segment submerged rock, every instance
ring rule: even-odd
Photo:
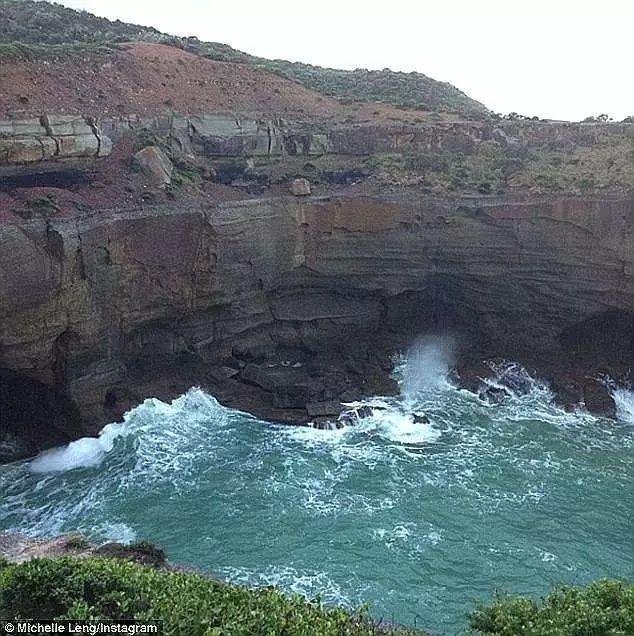
[[[338,420],[319,420],[309,423],[309,427],[321,430],[336,430],[344,428],[344,424]]]
[[[478,397],[483,400],[492,404],[502,404],[507,398],[511,397],[511,393],[509,391],[502,387],[488,385],[484,385],[482,389],[478,393]]]
[[[362,405],[345,411],[339,416],[338,421],[346,426],[357,424],[361,420],[370,417],[374,414],[374,409],[380,410],[380,407],[372,407],[368,405]]]

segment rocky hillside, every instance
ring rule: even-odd
[[[299,83],[316,92],[339,99],[376,101],[423,110],[441,111],[485,115],[488,111],[482,104],[472,99],[450,84],[437,81],[420,73],[401,73],[388,70],[370,71],[362,69],[347,71],[279,60],[269,60],[253,56],[219,43],[202,42],[194,38],[178,39],[150,28],[97,17],[86,12],[77,12],[60,5],[30,0],[2,0],[0,18],[0,58],[15,57],[32,57],[41,51],[40,45],[107,44],[136,41],[156,43],[160,42],[183,48],[202,57],[218,61],[239,62],[267,70]]]

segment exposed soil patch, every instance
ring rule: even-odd
[[[321,96],[289,80],[244,64],[227,63],[209,60],[170,46],[146,43],[134,43],[104,54],[65,58],[3,61],[0,96],[0,116],[36,115],[42,112],[69,113],[89,113],[96,116],[113,116],[131,113],[151,116],[171,109],[183,113],[224,111],[271,112],[286,114],[328,116],[337,114],[343,108],[336,100]]]

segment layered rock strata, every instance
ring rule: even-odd
[[[39,118],[0,120],[0,177],[4,177],[41,171],[58,169],[60,165],[69,166],[73,161],[77,166],[84,162],[109,155],[112,149],[112,143],[109,137],[103,133],[97,123],[92,118],[69,115],[44,115]]]
[[[2,431],[6,457],[27,455],[47,445],[94,432],[149,395],[171,398],[194,384],[209,389],[224,402],[273,420],[299,422],[335,413],[341,403],[368,394],[393,392],[390,356],[423,333],[453,333],[458,340],[459,362],[466,384],[481,376],[476,363],[491,356],[516,359],[552,379],[564,402],[574,403],[589,395],[599,412],[610,408],[603,398],[591,398],[599,375],[625,376],[634,358],[634,203],[630,197],[433,196],[410,191],[356,196],[262,198],[197,208],[153,207],[69,218],[7,222],[0,226],[0,366],[4,381]]]

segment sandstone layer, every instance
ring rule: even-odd
[[[71,115],[42,115],[36,118],[0,120],[0,177],[50,170],[59,168],[60,164],[66,167],[72,162],[84,162],[109,155],[112,149],[111,140],[103,134],[95,122],[90,118]]]

